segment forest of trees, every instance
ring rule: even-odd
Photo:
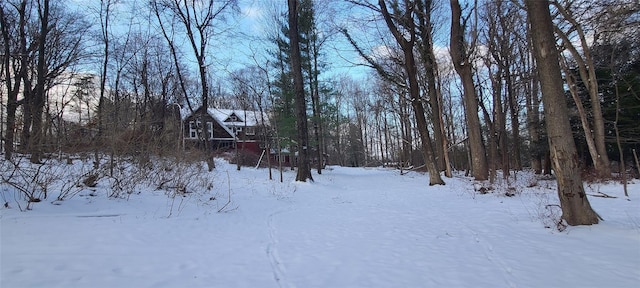
[[[640,2],[633,0],[481,0],[477,1],[439,0],[311,0],[265,1],[261,23],[266,33],[253,40],[237,24],[244,14],[242,0],[187,1],[171,0],[132,1],[124,0],[69,1],[51,0],[7,0],[0,2],[0,76],[2,155],[5,162],[24,157],[37,164],[54,155],[92,155],[97,167],[103,157],[117,162],[120,157],[185,156],[181,146],[181,112],[207,107],[264,111],[271,115],[269,129],[264,133],[265,149],[298,153],[298,181],[312,180],[312,169],[321,174],[325,164],[349,166],[390,166],[402,169],[423,169],[429,172],[429,185],[444,185],[454,170],[464,171],[478,181],[493,182],[523,169],[557,176],[564,219],[571,225],[597,223],[582,189],[582,180],[639,176],[637,151],[640,147],[640,106]],[[349,63],[365,73],[335,73],[337,61]],[[219,52],[224,51],[252,51],[227,64]],[[206,146],[202,155],[213,170],[215,151]],[[241,43],[259,43],[248,48]],[[62,115],[77,110],[77,116]]]

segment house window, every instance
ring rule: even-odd
[[[235,135],[238,135],[241,131],[242,133],[242,127],[234,126],[233,125],[232,130]]]
[[[256,134],[255,129],[255,127],[246,127],[245,130],[245,135],[254,135]]]
[[[200,122],[198,121],[189,121],[189,136],[188,138],[194,139],[198,138],[197,135],[198,125],[199,127]]]
[[[233,114],[232,114],[223,122],[243,122],[237,115]]]
[[[213,139],[213,124],[214,123],[210,122],[205,123],[207,124],[208,139]]]

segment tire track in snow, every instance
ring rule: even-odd
[[[273,223],[273,219],[275,215],[290,211],[288,210],[281,210],[272,213],[268,215],[267,219],[267,223],[269,235],[269,242],[266,249],[266,253],[271,265],[273,273],[274,279],[279,287],[294,287],[287,283],[286,277],[286,270],[284,265],[279,255],[277,247],[279,243],[277,229]]]

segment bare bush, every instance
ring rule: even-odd
[[[131,162],[132,161],[123,160],[119,161],[113,161],[108,165],[104,165],[101,169],[101,174],[105,175],[105,178],[108,179],[111,190],[108,197],[115,198],[127,197],[136,192],[137,186],[142,183],[148,176],[148,169],[143,165],[136,165]]]
[[[58,191],[59,193],[55,200],[61,201],[70,198],[83,190],[82,179],[86,178],[88,171],[84,162],[79,167],[75,166],[69,166],[53,159],[46,159],[40,164],[31,163],[24,157],[19,157],[12,161],[3,161],[0,165],[0,174],[3,183],[18,192],[22,199],[16,199],[16,203],[22,200],[27,202],[26,210],[32,209],[32,203],[37,203],[47,199],[51,192]]]
[[[76,156],[74,161],[68,161],[73,158],[68,155],[55,159],[47,159],[41,164],[34,164],[29,162],[27,157],[16,157],[16,161],[4,161],[0,163],[0,184],[6,188],[1,190],[2,199],[14,199],[21,210],[23,201],[27,203],[25,210],[32,210],[32,203],[40,202],[50,197],[52,192],[59,192],[54,201],[62,201],[70,198],[87,189],[93,189],[98,186],[104,186],[102,191],[107,191],[107,196],[111,198],[125,198],[151,187],[164,191],[169,198],[174,199],[184,197],[191,193],[197,194],[201,196],[213,190],[215,173],[209,173],[201,157],[188,154],[182,154],[174,156],[156,157],[152,156],[148,161],[141,161],[135,156],[103,157],[96,170],[91,159]],[[217,194],[212,196],[210,200],[226,199],[229,203],[229,197],[221,197]],[[228,204],[224,210],[229,210]]]
[[[6,161],[2,162],[2,181],[22,194],[22,195],[27,202],[26,210],[31,210],[31,204],[39,202],[47,198],[48,189],[54,179],[55,179],[49,165],[45,164],[31,165],[26,159],[20,158],[15,161]]]
[[[185,159],[167,159],[164,158],[155,160],[157,163],[153,177],[148,180],[155,186],[157,190],[163,190],[167,191],[167,195],[172,197],[201,190],[209,190],[213,188],[213,184],[209,179],[204,167],[201,163],[195,162],[191,162]]]
[[[559,203],[551,203],[550,197],[550,193],[537,193],[536,195],[538,199],[534,216],[543,224],[545,228],[555,229],[561,232],[565,230],[567,226],[566,222],[562,218],[562,211]]]

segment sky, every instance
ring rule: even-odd
[[[388,29],[377,14],[369,9],[340,0],[315,1],[317,21],[321,35],[328,39],[324,44],[321,51],[325,66],[321,78],[340,77],[347,75],[353,78],[366,80],[376,73],[370,68],[363,66],[365,62],[336,27],[346,28],[364,51],[373,55],[387,50],[384,45],[397,46],[388,34]],[[216,77],[223,78],[232,72],[250,65],[265,65],[267,60],[272,60],[267,51],[275,47],[267,38],[274,33],[274,14],[286,13],[287,9],[286,0],[238,0],[237,13],[232,17],[228,17],[224,23],[216,21],[217,28],[224,31],[217,40],[210,41],[208,60]],[[116,34],[124,34],[131,23],[143,28],[150,23],[153,32],[155,19],[146,20],[149,15],[136,15],[133,20],[131,14],[145,10],[138,1],[120,0],[116,6],[111,24]],[[435,49],[444,64],[448,61],[449,4],[443,0],[435,0],[434,20],[438,23],[435,32]],[[100,4],[99,0],[69,0],[69,5],[93,20],[95,32],[100,29],[96,11]],[[184,40],[184,53],[190,55],[190,48]],[[99,72],[100,68],[91,68]]]
[[[334,27],[338,18],[332,6],[341,6],[340,2],[334,0],[330,1],[317,1],[316,5],[320,12],[318,14],[318,23],[321,35],[330,38],[323,47],[324,58],[327,66],[326,74],[331,75],[350,75],[356,78],[366,77],[372,71],[368,68],[357,65],[363,63],[361,58],[354,50],[344,37],[336,32]],[[287,10],[286,1],[282,1],[268,0],[264,1],[256,0],[239,0],[240,12],[237,24],[238,30],[248,34],[248,37],[240,40],[245,43],[241,49],[247,56],[257,52],[264,58],[263,52],[269,49],[274,49],[272,44],[264,36],[273,33],[273,28],[269,25],[273,23],[272,19],[275,8],[283,13]],[[242,54],[236,62],[244,63]],[[341,13],[342,17],[349,14]],[[237,55],[232,55],[232,57],[237,57]]]
[[[251,65],[265,65],[267,60],[273,61],[267,53],[269,49],[274,49],[274,45],[267,39],[273,32],[273,13],[286,13],[286,1],[276,0],[238,0],[238,13],[222,22],[213,23],[225,31],[219,38],[210,42],[208,59],[211,63],[212,71],[217,77],[222,78],[235,70]],[[326,70],[325,75],[330,76],[347,74],[357,78],[367,77],[371,71],[367,68],[358,65],[362,60],[342,35],[329,31],[330,36],[322,52],[325,56]],[[124,0],[116,3],[112,21],[113,33],[122,35],[126,33],[130,24],[139,25],[143,30],[147,23],[144,19],[149,15],[139,15],[131,19],[132,11],[139,12],[143,10],[137,1]],[[322,33],[326,33],[339,17],[350,17],[356,14],[340,12],[338,16],[334,6],[344,6],[343,2],[334,0],[317,2],[318,9],[324,9],[324,14],[318,14]],[[100,4],[98,0],[87,1],[81,0],[72,0],[67,2],[71,8],[81,12],[95,24],[93,30],[99,31],[99,20],[96,12]],[[190,55],[190,48],[184,40],[184,53]],[[90,70],[99,71],[99,68],[90,68]],[[97,63],[93,67],[100,67]]]

